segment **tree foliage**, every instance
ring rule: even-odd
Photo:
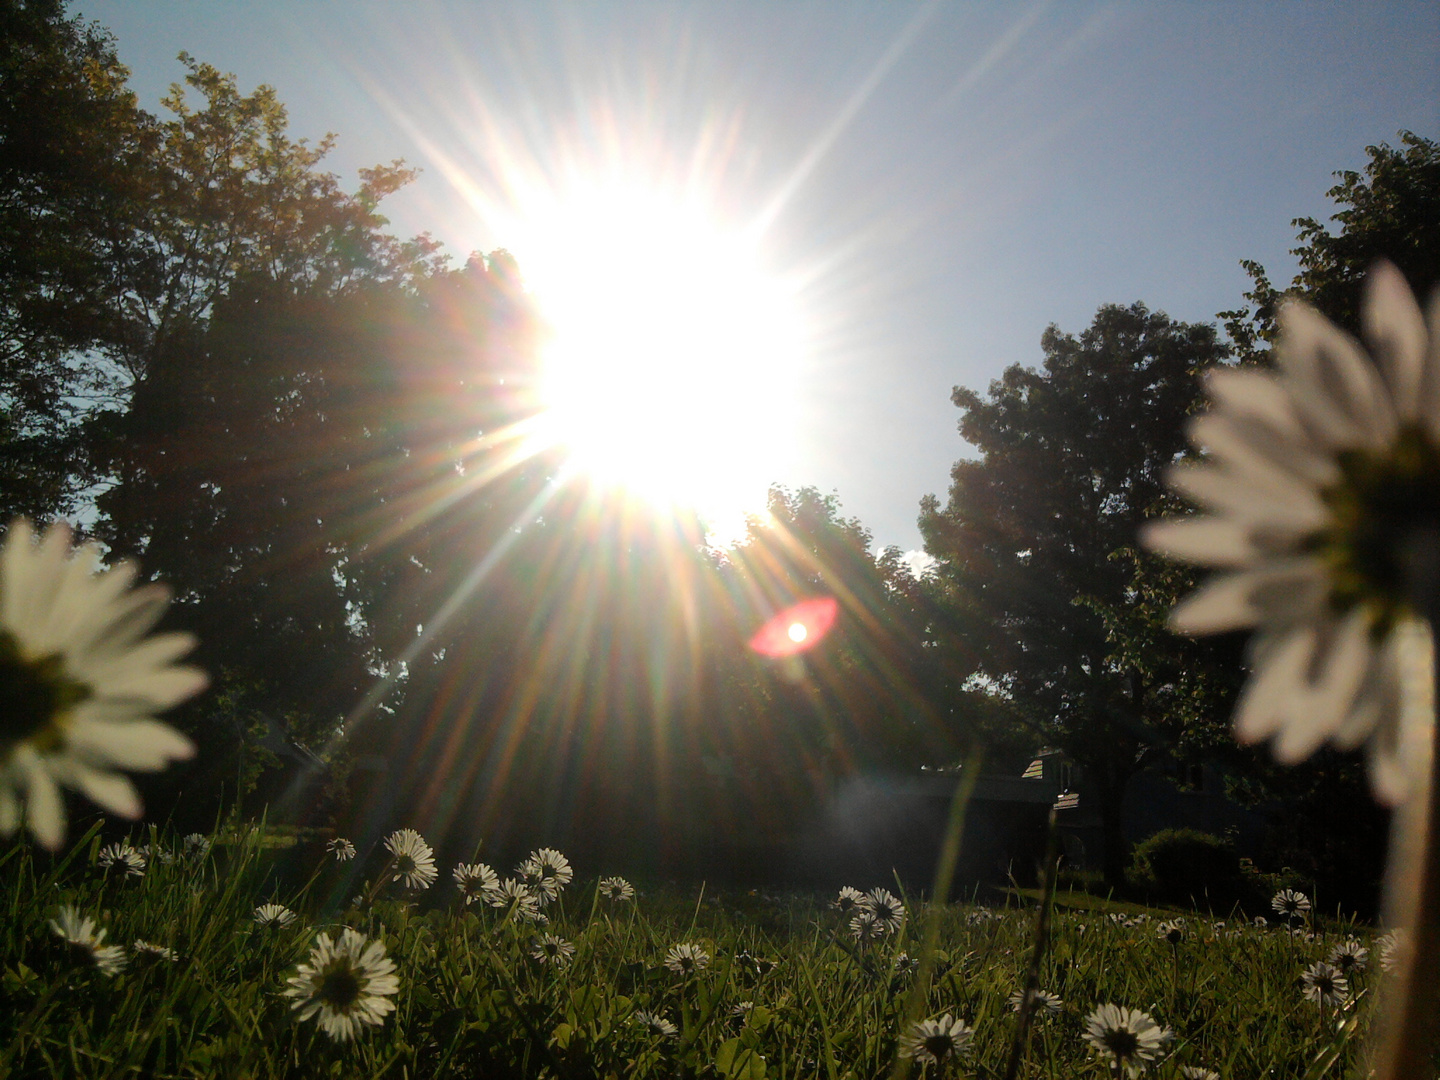
[[[1116,879],[1125,867],[1118,808],[1124,784],[1139,767],[1148,747],[1172,737],[1160,733],[1185,726],[1173,705],[1191,693],[1183,683],[1184,661],[1160,665],[1149,648],[1157,632],[1146,622],[1158,614],[1134,546],[1137,527],[1165,505],[1164,470],[1185,452],[1184,421],[1197,404],[1197,372],[1225,361],[1228,353],[1212,326],[1177,322],[1138,304],[1100,307],[1093,323],[1077,337],[1051,326],[1042,337],[1043,370],[1011,365],[985,395],[957,386],[952,399],[961,410],[960,433],[979,455],[955,462],[947,504],[928,496],[919,519],[927,551],[939,561],[935,572],[979,672],[1025,722],[1084,764],[1101,791],[1108,875]]]

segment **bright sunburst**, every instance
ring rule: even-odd
[[[551,330],[542,392],[549,438],[569,449],[575,466],[606,486],[615,486],[658,505],[692,507],[723,533],[746,511],[761,509],[768,484],[782,477],[790,462],[796,427],[796,383],[804,344],[796,304],[782,280],[765,270],[755,243],[694,198],[672,195],[654,185],[625,179],[575,183],[532,208],[518,225],[515,249],[531,291]]]

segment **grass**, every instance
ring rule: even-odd
[[[100,844],[92,834],[57,861],[16,842],[0,853],[0,1076],[266,1077],[270,1076],[880,1078],[909,1065],[896,1054],[912,976],[894,973],[896,955],[917,952],[928,909],[915,903],[901,932],[860,946],[822,897],[645,888],[632,903],[601,900],[595,880],[621,867],[593,867],[551,906],[545,931],[483,904],[465,908],[444,867],[437,885],[414,899],[384,895],[367,907],[327,908],[327,898],[345,893],[347,867],[331,861],[313,844],[315,872],[306,885],[275,891],[275,837],[261,829],[230,830],[208,853],[151,860],[144,878],[108,879],[95,862]],[[1182,1066],[1203,1066],[1225,1077],[1306,1077],[1341,1074],[1354,1065],[1369,1013],[1374,968],[1353,978],[1357,1001],[1339,1014],[1302,998],[1297,977],[1355,928],[1341,926],[1314,939],[1190,916],[1187,938],[1175,949],[1155,936],[1153,917],[1118,922],[1119,911],[1067,908],[1062,896],[1041,970],[1040,987],[1065,999],[1062,1014],[1034,1022],[1020,1075],[1051,1080],[1109,1076],[1109,1070],[1081,1038],[1085,1015],[1105,1001],[1145,1010],[1176,1033],[1151,1075],[1178,1078]],[[1032,908],[949,905],[939,911],[934,973],[920,1015],[956,1014],[975,1030],[972,1048],[946,1075],[1003,1077],[1016,1026],[1006,1000],[1024,977],[1034,931]],[[394,1014],[350,1043],[334,1043],[312,1022],[298,1022],[282,990],[318,932],[345,926],[383,942],[401,981]],[[109,977],[77,965],[47,924],[64,903],[100,920],[110,944],[146,940],[175,949],[179,959]],[[573,961],[560,969],[532,959],[529,948],[538,932],[555,933],[576,945]],[[684,941],[700,946],[713,958],[707,969],[683,978],[663,965],[667,950]],[[274,900],[301,914],[290,928],[264,930],[252,921],[255,906]],[[650,1033],[633,1020],[638,1009],[660,1014],[679,1029],[674,1038]],[[384,867],[376,854],[366,882]]]

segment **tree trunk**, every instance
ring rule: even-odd
[[[1097,785],[1103,844],[1103,872],[1105,885],[1118,891],[1125,887],[1125,871],[1128,865],[1130,852],[1123,828],[1123,800],[1128,774],[1120,774],[1108,768],[1101,776],[1101,783]]]

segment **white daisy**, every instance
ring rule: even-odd
[[[185,853],[196,857],[203,857],[211,851],[212,842],[211,838],[203,834],[197,833],[192,833],[185,836],[183,841]]]
[[[399,829],[386,839],[384,846],[392,854],[391,872],[393,881],[401,881],[408,888],[418,890],[427,889],[437,880],[439,872],[435,863],[433,850],[419,833],[412,829]]]
[[[485,895],[499,886],[499,877],[492,868],[482,863],[474,864],[458,864],[452,874],[454,880],[464,899],[466,906],[479,899],[484,899]]]
[[[861,943],[879,939],[885,935],[886,931],[884,926],[869,910],[860,910],[850,921],[851,934]]]
[[[297,917],[295,913],[283,905],[275,903],[267,903],[254,908],[253,916],[254,922],[261,927],[269,927],[282,928],[287,927],[294,923]]]
[[[1368,279],[1361,314],[1370,352],[1307,305],[1292,303],[1281,309],[1276,371],[1226,370],[1211,373],[1207,386],[1212,410],[1192,422],[1191,440],[1209,454],[1209,462],[1176,466],[1170,485],[1211,514],[1153,524],[1142,536],[1149,547],[1178,559],[1217,568],[1222,573],[1174,610],[1171,623],[1181,632],[1202,634],[1254,627],[1253,672],[1237,709],[1236,734],[1244,742],[1272,738],[1280,761],[1301,761],[1327,740],[1346,748],[1368,741],[1373,786],[1384,801],[1399,803],[1428,768],[1433,714],[1428,701],[1431,640],[1421,616],[1408,555],[1440,512],[1440,302],[1431,303],[1429,328],[1399,271],[1382,263]]]
[[[83,916],[72,906],[64,905],[59,910],[56,918],[49,921],[52,931],[65,942],[73,962],[79,967],[95,969],[105,976],[112,976],[124,970],[127,963],[126,951],[119,945],[103,945],[107,930],[98,927],[91,916]]]
[[[966,1053],[973,1038],[973,1030],[967,1026],[963,1019],[953,1017],[948,1013],[938,1019],[915,1022],[899,1040],[899,1052],[902,1057],[911,1058],[923,1064],[942,1065],[955,1057]]]
[[[143,876],[146,869],[146,860],[144,854],[130,845],[127,840],[108,844],[97,853],[97,864],[109,873],[119,876]]]
[[[1289,919],[1301,918],[1311,910],[1311,902],[1305,894],[1292,889],[1282,889],[1272,897],[1272,909],[1277,913]]]
[[[1220,1073],[1197,1066],[1183,1066],[1181,1070],[1182,1080],[1221,1080]]]
[[[368,942],[365,936],[347,927],[336,941],[324,933],[318,934],[309,962],[299,965],[296,974],[289,978],[285,996],[295,999],[293,1008],[298,1011],[300,1020],[306,1020],[318,1014],[320,1027],[333,1039],[339,1041],[355,1038],[363,1024],[380,1025],[395,1006],[391,998],[400,989],[394,963],[386,957],[383,942]]]
[[[637,1010],[634,1015],[634,1021],[646,1029],[649,1034],[665,1038],[672,1038],[678,1035],[678,1028],[662,1015],[645,1010]]]
[[[1058,1015],[1063,1010],[1063,1000],[1057,995],[1038,989],[1033,993],[1032,1002],[1032,1012],[1037,1015],[1050,1016]],[[1022,991],[1016,990],[1010,994],[1007,1000],[1010,1010],[1018,1012],[1022,1001]]]
[[[134,961],[139,965],[144,964],[150,964],[155,965],[167,962],[173,963],[178,959],[177,954],[170,948],[145,941],[137,938],[132,944],[131,949]]]
[[[904,922],[905,910],[901,901],[887,890],[883,888],[876,888],[864,896],[861,909],[870,913],[886,933],[898,932]]]
[[[625,901],[632,900],[635,896],[635,891],[633,887],[625,878],[615,876],[602,879],[599,883],[599,892],[601,896],[613,901]]]
[[[1268,928],[1269,924],[1265,917],[1262,915],[1255,915],[1252,921],[1252,925],[1257,929],[1264,929]]]
[[[1155,928],[1156,936],[1172,946],[1178,946],[1184,939],[1187,934],[1182,920],[1177,919],[1170,921],[1163,921],[1157,924]]]
[[[704,969],[709,965],[711,958],[708,952],[697,946],[684,943],[672,947],[668,952],[664,962],[666,967],[675,972],[689,975]]]
[[[1397,969],[1408,946],[1408,934],[1403,928],[1390,931],[1380,936],[1376,941],[1376,945],[1379,955],[1379,960],[1382,971],[1389,972]]]
[[[528,919],[539,914],[538,904],[533,893],[524,883],[514,878],[506,878],[493,888],[487,891],[484,897],[486,903],[493,907],[501,909],[514,909],[517,916]]]
[[[1148,1064],[1157,1058],[1172,1034],[1169,1030],[1158,1025],[1150,1015],[1142,1011],[1120,1007],[1113,1004],[1104,1004],[1095,1009],[1086,1019],[1083,1037],[1097,1051],[1108,1059],[1117,1073],[1123,1068],[1133,1076],[1142,1072]]]
[[[892,963],[893,970],[898,974],[905,975],[912,974],[917,971],[920,965],[919,959],[911,956],[907,953],[902,951],[895,956]]]
[[[853,916],[863,904],[866,895],[859,890],[849,886],[845,886],[840,889],[836,898],[831,904],[843,916]]]
[[[561,886],[568,885],[573,879],[573,870],[567,858],[558,850],[551,848],[542,848],[532,853],[530,858],[540,869],[542,876]]]
[[[356,854],[356,849],[353,843],[348,839],[336,836],[327,842],[326,850],[334,856],[337,861],[348,861],[354,858]]]
[[[1304,997],[1321,1005],[1343,1003],[1348,996],[1349,990],[1348,981],[1338,968],[1326,962],[1321,961],[1310,966],[1301,976],[1301,986]]]
[[[173,663],[194,648],[189,634],[168,633],[146,638],[168,604],[168,591],[155,584],[129,589],[137,573],[131,562],[100,570],[97,548],[85,544],[72,553],[70,530],[56,522],[37,540],[27,520],[12,521],[0,555],[0,699],[6,703],[0,734],[0,836],[14,834],[23,815],[29,830],[42,845],[56,850],[65,836],[65,818],[60,786],[74,788],[111,813],[133,819],[141,814],[142,804],[130,780],[116,770],[156,771],[195,752],[190,740],[152,717],[198,693],[208,682],[202,671]]]
[[[564,966],[569,963],[575,952],[575,945],[553,934],[546,934],[537,938],[532,945],[531,956],[543,963],[547,963],[557,966]]]
[[[1369,952],[1357,939],[1351,938],[1333,947],[1327,959],[1345,975],[1362,972],[1367,968]]]

